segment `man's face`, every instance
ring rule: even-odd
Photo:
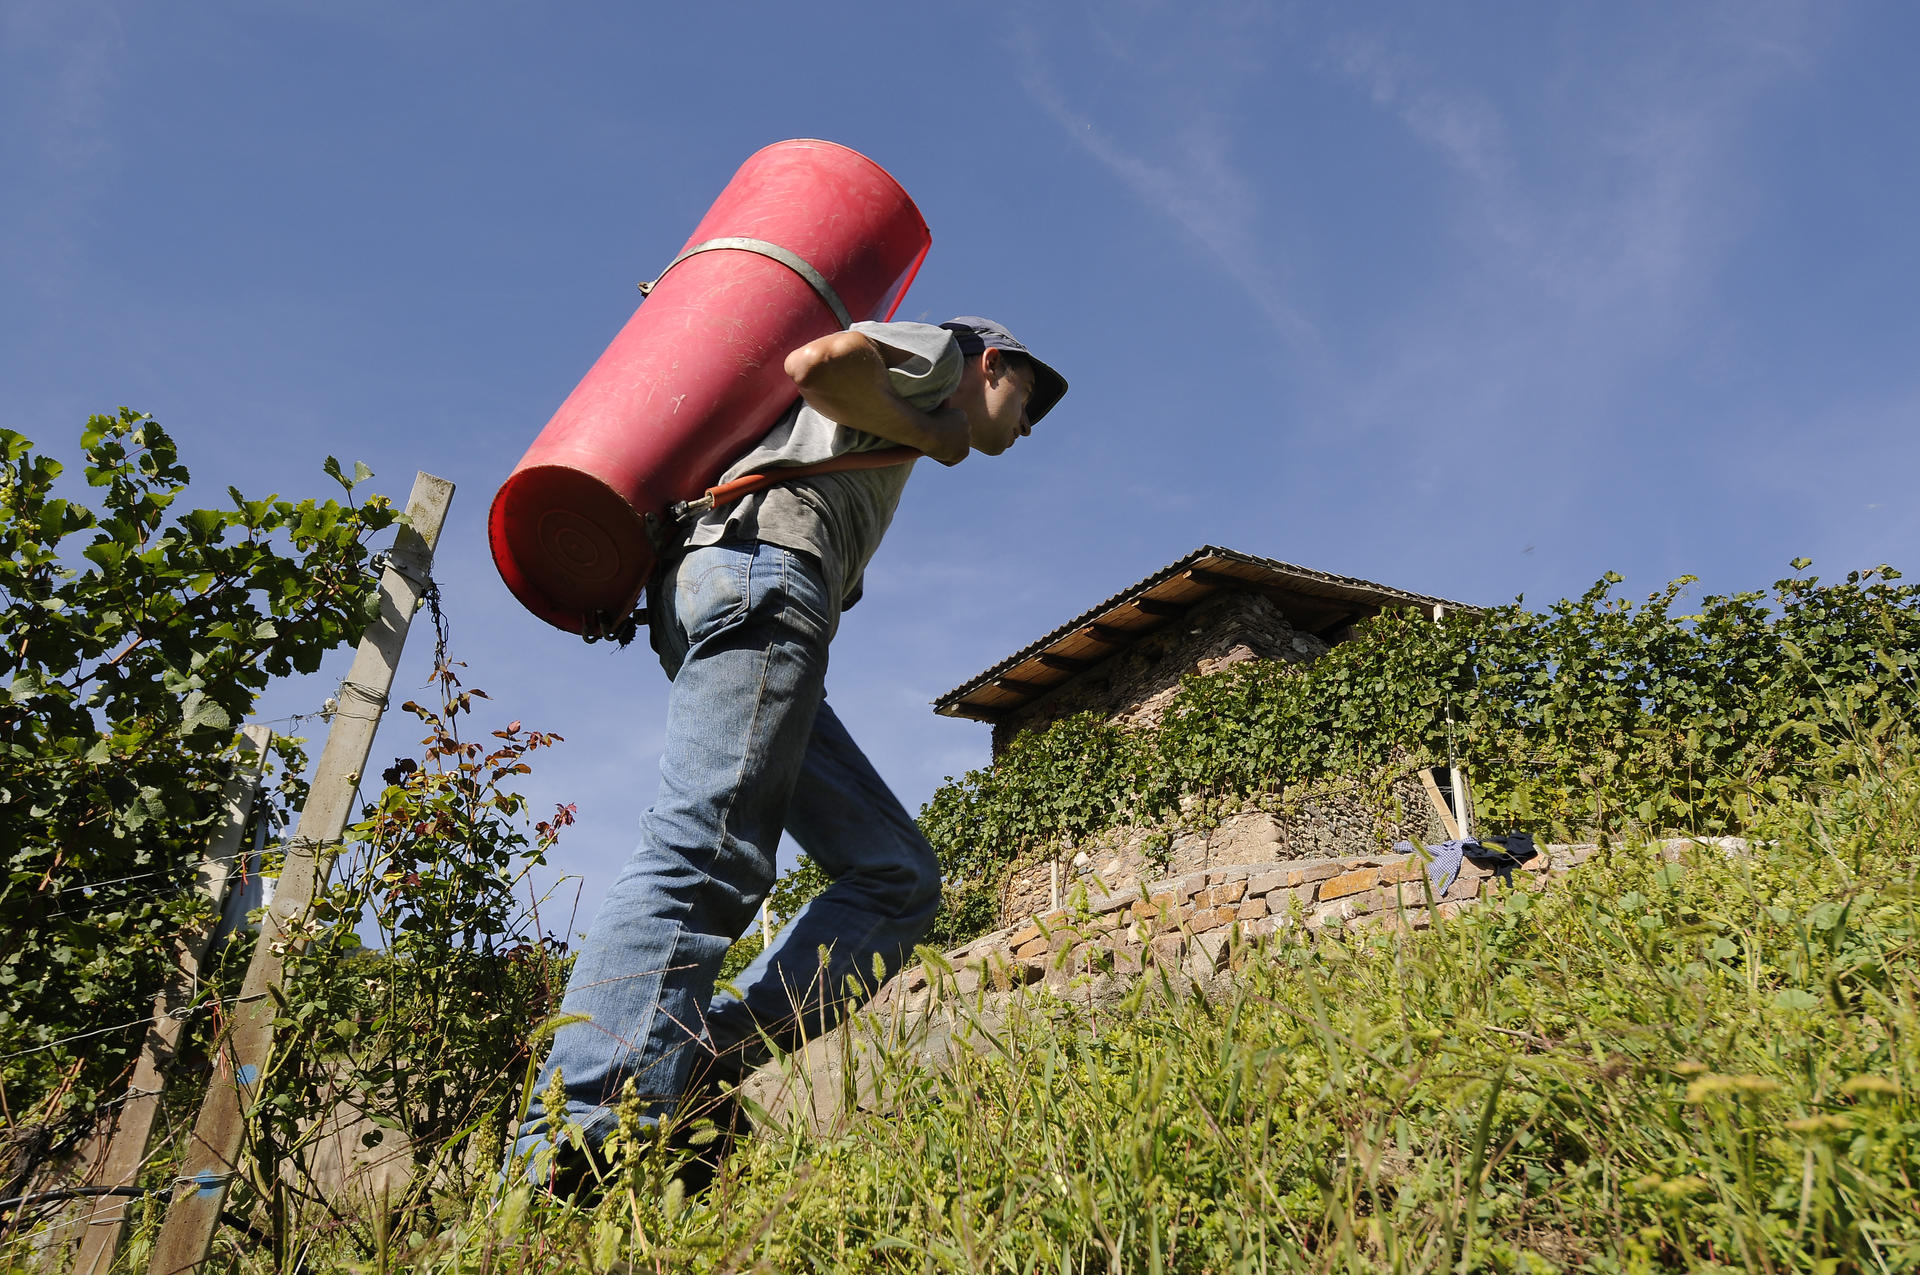
[[[1030,433],[1031,426],[1026,413],[1035,382],[1033,368],[1023,363],[1018,368],[998,350],[990,349],[982,353],[979,390],[969,414],[970,440],[974,449],[989,455],[998,455],[1010,448],[1017,439]]]

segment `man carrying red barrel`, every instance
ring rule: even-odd
[[[652,640],[671,679],[659,794],[641,821],[641,843],[610,891],[577,957],[561,1013],[583,1017],[557,1031],[540,1085],[561,1074],[573,1136],[553,1130],[537,1110],[515,1143],[533,1179],[566,1194],[590,1176],[596,1146],[614,1129],[623,1088],[631,1080],[649,1119],[687,1118],[703,1097],[723,1093],[769,1056],[830,1029],[896,971],[928,927],[940,899],[939,867],[931,847],[825,701],[828,649],[843,609],[859,599],[864,570],[888,527],[912,466],[907,462],[798,477],[703,513],[649,587]],[[863,322],[795,349],[784,362],[801,400],[721,478],[821,467],[853,454],[902,446],[951,466],[973,451],[1001,455],[1064,396],[1067,382],[994,321],[966,316],[941,325]],[[832,880],[737,979],[738,994],[713,989],[721,959],[775,882],[775,855],[784,829]]]

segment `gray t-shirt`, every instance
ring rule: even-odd
[[[692,547],[741,540],[759,540],[812,554],[820,559],[845,608],[861,595],[864,570],[889,525],[913,464],[905,463],[875,469],[843,472],[800,479],[746,497],[707,513],[694,524],[688,542]],[[964,362],[952,331],[935,326],[908,322],[884,323],[860,322],[852,329],[909,357],[889,372],[893,390],[912,406],[928,412],[950,397],[959,386]],[[721,483],[749,474],[817,463],[846,454],[894,446],[880,437],[837,423],[799,402],[755,446],[722,474]]]

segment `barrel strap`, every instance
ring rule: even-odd
[[[867,451],[843,454],[822,462],[745,475],[726,483],[709,488],[698,498],[669,506],[669,517],[676,523],[685,523],[749,494],[801,479],[835,473],[885,468],[918,460],[924,454],[911,447],[903,445]]]
[[[719,250],[735,250],[751,252],[767,257],[785,266],[806,281],[835,315],[842,329],[851,328],[853,321],[848,310],[830,283],[806,260],[790,250],[765,240],[747,237],[721,237],[699,243],[680,253],[654,280],[640,283],[638,287],[642,294],[649,294],[665,275],[680,263],[697,254]]]

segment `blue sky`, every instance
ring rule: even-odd
[[[566,736],[530,792],[581,807],[557,863],[582,878],[587,912],[612,877],[654,781],[664,680],[646,651],[586,647],[521,612],[493,574],[482,527],[491,494],[744,157],[781,137],[823,136],[863,150],[899,177],[932,225],[934,248],[900,316],[996,315],[1074,382],[1064,406],[1005,457],[920,469],[834,650],[829,696],[909,806],[987,755],[986,727],[933,717],[929,701],[1073,614],[1205,542],[1468,601],[1553,600],[1617,569],[1638,594],[1690,572],[1714,592],[1765,586],[1802,553],[1829,575],[1882,562],[1920,570],[1912,486],[1920,448],[1920,88],[1911,72],[1920,8],[1901,4],[1295,5],[1124,0],[1023,6],[253,3],[110,4],[87,0],[0,0],[0,421],[70,459],[85,414],[125,403],[156,414],[180,441],[200,496],[322,493],[321,458],[364,459],[396,498],[422,468],[460,485],[439,567],[458,654],[503,714]],[[263,714],[311,709],[345,670],[345,653],[317,680],[276,688]],[[397,754],[412,734],[395,721],[375,755]],[[424,679],[419,642],[400,685]]]

